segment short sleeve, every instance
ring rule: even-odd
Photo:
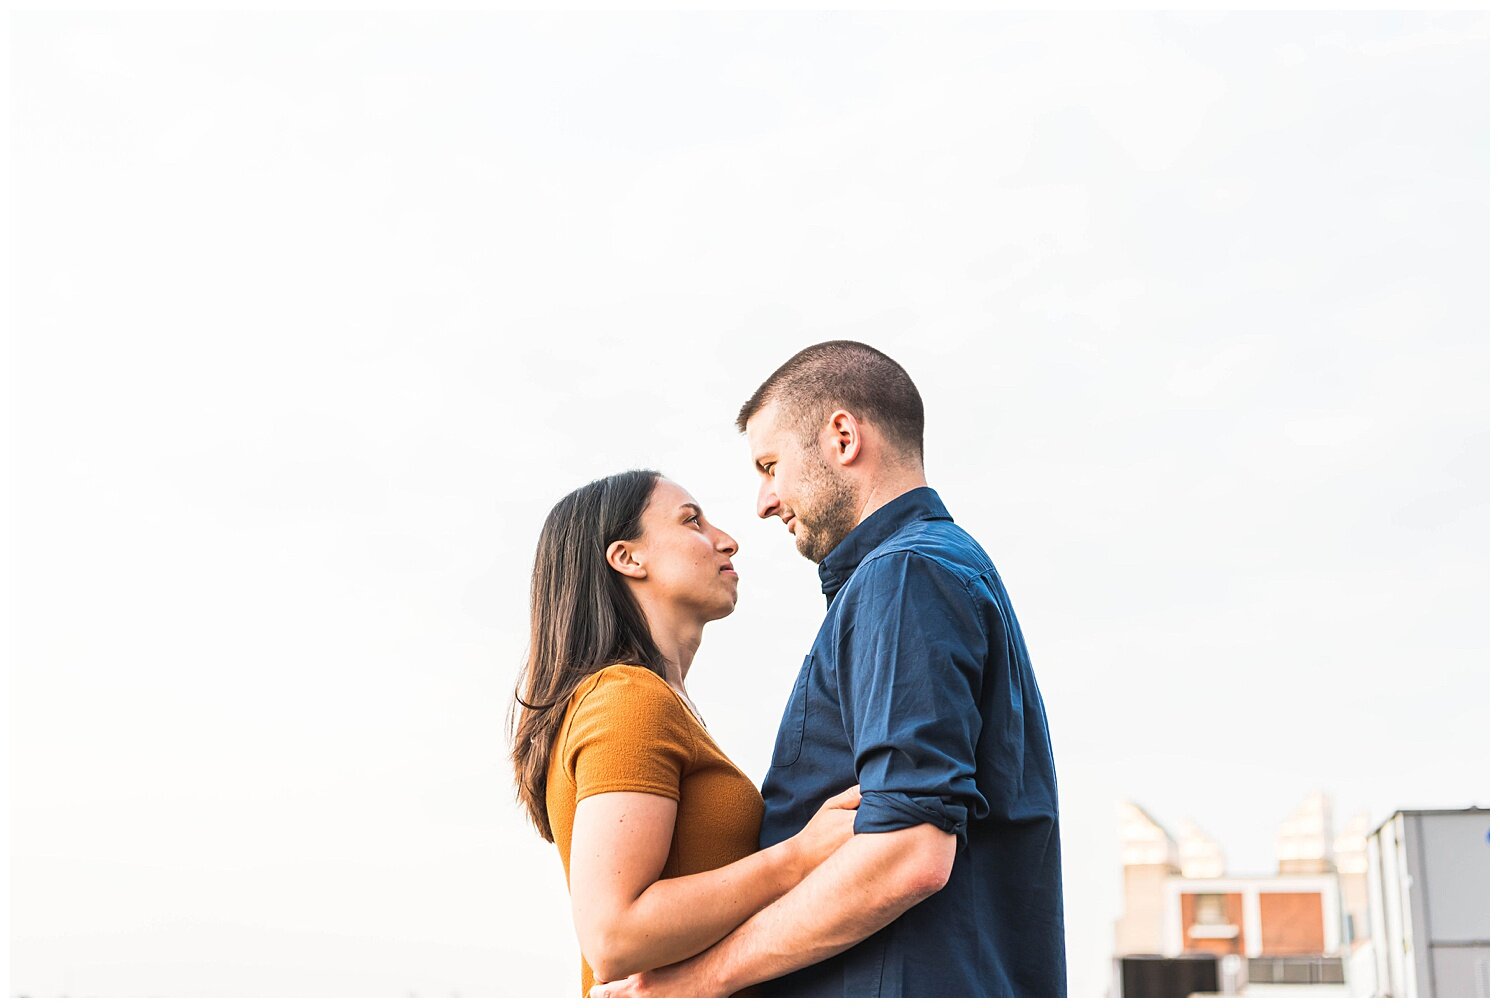
[[[598,673],[576,706],[564,737],[563,766],[576,785],[577,801],[600,793],[619,792],[647,793],[680,800],[680,784],[692,752],[691,736],[686,723],[687,712],[670,688],[649,670],[615,665]]]
[[[988,635],[965,582],[935,561],[909,551],[875,558],[858,573],[857,595],[849,600],[854,622],[837,665],[846,728],[851,740],[862,798],[854,826],[856,833],[889,832],[928,823],[957,836],[960,848],[966,845],[968,822],[988,814],[988,806],[976,783],[976,746],[982,725],[979,706]]]

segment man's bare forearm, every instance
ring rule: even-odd
[[[728,994],[816,963],[851,948],[945,885],[956,848],[955,838],[931,826],[924,825],[889,833],[856,835],[791,891],[747,920],[720,942],[682,965],[710,991]]]

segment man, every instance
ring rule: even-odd
[[[768,847],[796,833],[828,797],[858,782],[862,796],[852,838],[801,884],[694,959],[594,989],[595,996],[721,996],[753,986],[768,996],[1064,996],[1065,986],[1057,789],[1046,716],[1017,621],[995,568],[976,541],[956,525],[924,477],[922,401],[908,375],[895,361],[865,344],[837,340],[803,349],[770,376],[747,402],[737,418],[760,476],[758,514],[785,522],[803,556],[818,563],[829,610],[789,699],[762,791],[767,805],[759,843]]]

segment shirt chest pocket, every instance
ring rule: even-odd
[[[770,761],[772,767],[785,767],[796,763],[800,757],[805,727],[808,681],[810,677],[812,658],[810,653],[804,660],[786,708]]]

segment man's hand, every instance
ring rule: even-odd
[[[636,998],[683,997],[726,997],[734,991],[714,989],[705,977],[701,976],[702,970],[693,968],[694,959],[681,963],[667,966],[633,975],[625,979],[596,985],[590,989],[589,998],[622,997]]]

